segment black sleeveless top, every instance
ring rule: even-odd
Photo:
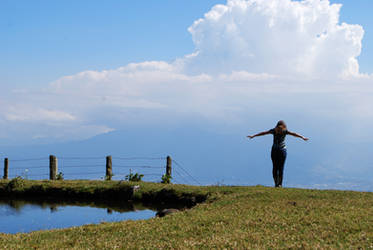
[[[286,149],[285,140],[286,135],[288,134],[288,130],[286,130],[281,133],[277,134],[275,131],[275,129],[272,129],[268,131],[272,134],[273,134],[274,138],[273,140],[273,144],[272,148],[279,149]]]

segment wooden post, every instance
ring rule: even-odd
[[[53,155],[50,155],[50,180],[56,180],[57,178],[58,164],[57,157]]]
[[[166,171],[166,175],[171,176],[172,162],[172,158],[169,156],[167,156],[167,160]]]
[[[107,156],[106,159],[106,180],[111,180],[113,175],[112,172],[112,156]]]
[[[8,172],[9,162],[8,158],[5,158],[4,161],[4,174],[3,179],[8,179]]]

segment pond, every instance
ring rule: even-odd
[[[157,208],[153,208],[136,203],[120,203],[112,202],[108,203],[102,202],[100,203],[87,201],[85,202],[67,202],[19,200],[0,200],[0,233],[23,233],[37,230],[41,230],[73,227],[88,224],[97,224],[103,222],[110,222],[126,220],[134,220],[147,219],[155,217]]]

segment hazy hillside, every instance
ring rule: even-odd
[[[152,129],[138,128],[112,132],[107,134],[100,135],[84,141],[47,145],[36,145],[13,147],[3,147],[3,156],[15,159],[45,156],[52,154],[62,157],[70,157],[105,156],[109,155],[127,157],[141,156],[150,157],[162,157],[170,155],[192,174],[201,184],[257,185],[255,184],[272,185],[270,151],[272,140],[271,136],[259,138],[254,141],[248,141],[243,134],[224,134],[214,131],[204,131],[192,128],[188,129],[168,129],[156,128]],[[311,143],[304,143],[293,138],[288,138],[288,157],[285,169],[285,185],[289,186],[367,190],[373,190],[372,185],[369,181],[369,173],[357,172],[357,176],[351,176],[341,167],[339,176],[334,172],[333,159],[338,160],[344,157],[348,160],[349,151],[338,156],[338,152],[342,150],[337,147],[332,149],[316,147]],[[368,164],[366,157],[367,152],[361,150],[353,153],[359,153],[361,157],[361,165]],[[351,166],[353,171],[357,171],[357,166]],[[189,178],[190,184],[197,184]]]

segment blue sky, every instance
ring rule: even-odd
[[[289,140],[294,149],[289,165],[302,164],[316,176],[345,178],[345,182],[354,182],[349,177],[369,182],[373,176],[364,174],[370,170],[372,150],[366,146],[373,138],[369,132],[373,124],[373,84],[373,19],[370,12],[373,7],[372,1],[322,0],[296,1],[285,0],[251,1],[238,0],[220,1],[206,0],[170,1],[4,1],[0,4],[0,145],[17,145],[67,142],[83,140],[115,131],[126,137],[120,130],[130,131],[146,140],[146,131],[161,128],[167,140],[172,140],[175,134],[166,131],[209,130],[205,143],[214,136],[225,135],[227,147],[242,150],[244,146],[256,154],[249,158],[241,158],[239,169],[253,162],[270,165],[262,159],[267,153],[271,138],[245,144],[244,135],[271,128],[280,118],[286,120],[292,129],[311,138],[309,143],[300,146]],[[216,159],[217,163],[235,155],[226,148],[220,154],[225,159]],[[177,150],[190,149],[190,140],[185,145],[181,141]],[[194,167],[195,162],[188,161],[188,154],[180,158]],[[334,3],[344,5],[340,10]],[[310,148],[304,153],[305,145]]]
[[[0,54],[2,59],[0,63],[0,83],[10,88],[22,86],[42,86],[63,76],[77,73],[86,70],[99,70],[116,68],[132,62],[139,62],[151,60],[160,60],[171,61],[193,51],[194,47],[191,37],[187,29],[194,21],[202,17],[214,4],[224,4],[225,0],[151,1],[60,1],[19,1],[5,0],[0,2]],[[373,2],[364,0],[351,1],[343,0],[330,2],[343,4],[341,12],[341,21],[353,24],[359,24],[363,26],[365,33],[362,52],[359,61],[362,72],[373,72],[373,63],[370,59],[373,54],[373,19],[370,12],[373,7]]]
[[[0,16],[1,23],[0,34],[0,53],[2,58],[0,68],[1,82],[7,86],[38,85],[43,85],[62,76],[72,74],[86,70],[98,70],[116,68],[131,62],[140,62],[150,60],[164,60],[169,61],[193,51],[193,43],[187,29],[195,20],[203,16],[213,5],[224,1],[133,1],[66,1],[62,2],[54,1],[7,1],[1,1]]]

